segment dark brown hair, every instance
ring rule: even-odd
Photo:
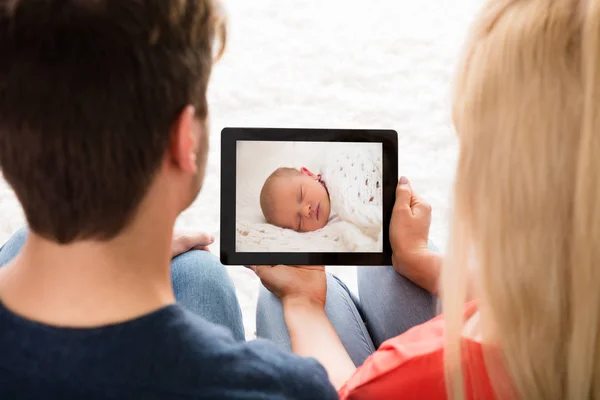
[[[109,239],[115,236],[128,224],[145,194],[170,143],[169,133],[172,124],[187,104],[195,106],[198,117],[206,118],[208,110],[206,96],[207,86],[216,52],[220,57],[225,43],[225,26],[218,14],[218,4],[211,0],[2,0],[0,6],[0,168],[21,202],[31,230],[60,243],[68,243],[78,239]],[[220,39],[220,51],[214,52],[214,43]]]
[[[275,170],[265,181],[261,190],[260,197],[260,206],[266,221],[272,224],[274,219],[273,214],[276,208],[275,199],[273,195],[273,186],[277,180],[288,177],[303,175],[302,172],[294,168],[282,167]]]

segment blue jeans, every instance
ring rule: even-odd
[[[430,320],[436,313],[436,298],[395,271],[393,267],[367,267],[357,267],[359,300],[340,279],[330,274],[327,275],[327,290],[325,311],[345,348],[356,366],[360,366],[384,341],[398,335],[415,326]],[[282,350],[291,351],[289,333],[285,324],[281,302],[265,288],[261,287],[259,295],[256,319],[257,336],[271,340]]]
[[[241,311],[233,283],[224,267],[216,257],[207,251],[190,251],[172,259],[171,269],[172,281],[177,302],[191,311],[211,322],[224,326],[230,329],[234,337],[239,340],[244,340],[244,329]],[[0,249],[0,267],[6,264],[20,252],[28,233],[27,229],[21,229],[4,245]]]

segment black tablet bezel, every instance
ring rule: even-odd
[[[221,131],[221,199],[220,260],[225,265],[354,265],[359,266],[392,265],[392,252],[389,241],[389,224],[394,203],[398,177],[398,141],[397,132],[393,130],[339,129],[253,128],[227,127]],[[351,142],[382,143],[383,187],[383,253],[356,253],[352,252],[306,253],[236,252],[236,178],[237,148],[235,144],[239,141],[280,141]]]

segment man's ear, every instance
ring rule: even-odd
[[[196,132],[195,115],[195,108],[189,104],[181,112],[173,125],[171,135],[171,145],[170,152],[173,163],[186,173],[192,174],[196,174],[198,168],[197,161],[197,155],[199,143],[198,132]]]

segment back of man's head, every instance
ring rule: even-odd
[[[215,0],[0,0],[0,164],[5,178],[15,191],[24,209],[30,228],[38,234],[61,243],[68,243],[78,239],[109,239],[117,235],[131,219],[144,196],[169,146],[171,125],[186,105],[193,105],[199,118],[208,116],[206,92],[214,56],[213,45],[218,35],[224,45],[224,25],[219,24]]]

